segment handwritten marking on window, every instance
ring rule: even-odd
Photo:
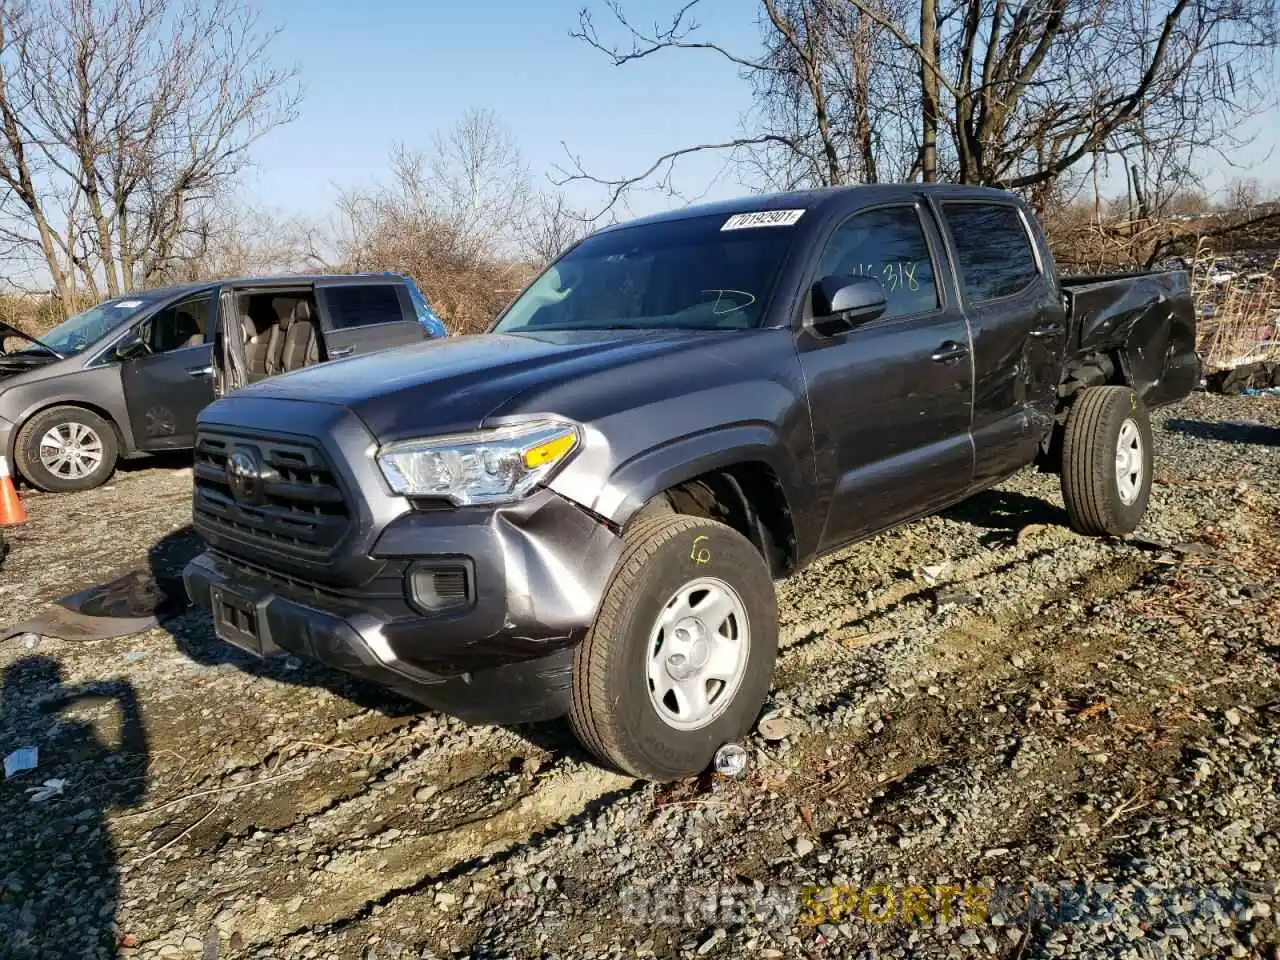
[[[900,261],[882,264],[877,270],[877,264],[869,263],[856,265],[852,272],[853,276],[867,276],[878,277],[887,291],[891,293],[903,290],[918,292],[921,288],[921,282],[917,276],[918,262]]]
[[[756,298],[751,292],[724,288],[702,290],[703,294],[715,294],[716,298],[713,308],[713,315],[723,315],[746,309],[756,302]]]

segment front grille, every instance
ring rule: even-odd
[[[334,473],[318,446],[303,442],[267,440],[201,431],[196,438],[194,465],[195,492],[193,508],[198,528],[245,543],[309,557],[326,557],[331,555],[350,527],[350,512]],[[235,471],[228,471],[228,461],[237,456],[256,467],[248,480],[241,479],[237,490]]]

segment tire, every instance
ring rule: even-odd
[[[626,530],[624,547],[590,632],[575,652],[570,721],[578,740],[602,761],[643,779],[665,781],[694,776],[707,768],[720,745],[743,737],[753,726],[771,684],[778,637],[776,598],[768,566],[750,542],[730,527],[706,518],[661,513],[637,519]],[[677,683],[673,677],[697,658],[708,675],[734,657],[746,657],[717,679],[696,671]],[[700,715],[679,692],[702,689],[708,708]],[[716,616],[711,601],[734,612],[719,625],[691,615]],[[667,690],[655,688],[654,670]],[[690,656],[675,664],[682,648]]]
[[[114,425],[89,410],[74,406],[58,406],[38,413],[24,424],[17,436],[15,446],[15,459],[18,472],[35,487],[46,492],[68,492],[92,489],[106,482],[113,473],[119,456],[119,443]],[[61,470],[55,461],[53,468],[42,459],[42,448],[48,452],[43,442],[52,433],[65,440],[78,438],[80,455],[64,462]]]
[[[1079,393],[1068,415],[1064,429],[1061,483],[1070,527],[1085,535],[1122,536],[1135,530],[1147,510],[1153,471],[1153,447],[1151,427],[1145,407],[1134,390],[1120,386],[1089,387]]]

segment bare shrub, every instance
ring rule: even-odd
[[[1266,270],[1247,272],[1234,267],[1227,268],[1207,243],[1202,243],[1197,250],[1192,269],[1192,290],[1196,302],[1205,315],[1200,320],[1198,351],[1209,369],[1235,366],[1246,362],[1280,359],[1280,256]]]
[[[452,129],[436,137],[428,151],[399,147],[393,154],[390,183],[345,191],[338,202],[335,267],[348,271],[386,270],[411,275],[453,334],[483,331],[501,308],[530,280],[537,266],[561,244],[575,240],[574,227],[562,200],[534,195],[531,178],[516,144],[491,111],[471,110]]]

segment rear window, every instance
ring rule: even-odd
[[[335,286],[326,288],[325,293],[331,321],[334,328],[340,329],[400,321],[404,319],[397,286],[389,284],[384,285],[373,284],[369,285]]]
[[[944,203],[943,208],[959,262],[959,269],[967,298],[972,304],[1015,295],[1030,286],[1039,275],[1031,243],[1018,211],[1013,206],[1001,204],[962,203]]]

